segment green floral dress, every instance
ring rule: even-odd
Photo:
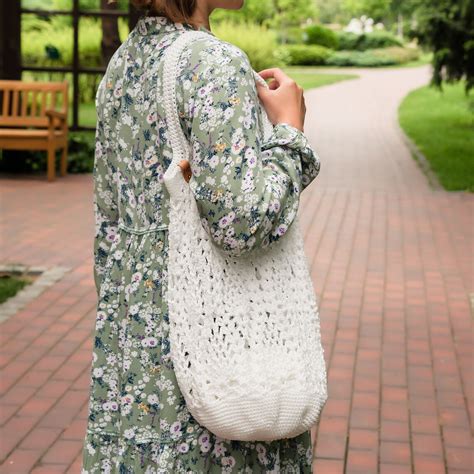
[[[83,474],[102,473],[311,473],[312,450],[309,431],[295,438],[266,442],[239,442],[218,438],[196,422],[188,411],[177,384],[170,355],[167,303],[163,297],[167,282],[167,249],[168,195],[162,176],[173,158],[167,139],[167,128],[161,99],[163,54],[174,39],[192,26],[185,23],[174,23],[164,17],[142,17],[111,60],[97,92],[96,103],[98,116],[94,168],[94,211],[95,215],[94,274],[98,297],[91,376],[88,426],[83,449]],[[194,42],[180,57],[177,88],[179,113],[183,129],[193,147],[191,188],[197,201],[203,225],[221,250],[235,256],[254,251],[282,237],[295,217],[301,193],[319,173],[319,160],[302,132],[287,124],[278,124],[269,140],[263,141],[263,124],[254,76],[248,58],[240,49],[215,37],[208,29],[209,37]]]

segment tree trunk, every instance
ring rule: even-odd
[[[403,16],[400,12],[398,15],[397,28],[397,36],[402,39],[403,39],[404,34],[403,27]]]
[[[121,43],[119,34],[118,21],[118,17],[101,17],[102,29],[101,52],[102,61],[102,65],[106,66],[114,53]],[[108,3],[108,0],[101,0],[101,10],[117,10],[117,3]]]

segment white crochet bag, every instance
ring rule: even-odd
[[[163,96],[173,157],[171,164],[164,174],[164,181],[170,196],[169,209],[169,250],[167,299],[169,308],[169,331],[171,356],[177,380],[190,412],[197,421],[216,435],[228,440],[267,441],[296,436],[311,428],[317,421],[327,398],[327,375],[321,342],[319,317],[316,299],[304,250],[303,241],[297,216],[285,235],[266,248],[259,249],[250,256],[230,257],[213,243],[198,212],[197,204],[178,164],[183,159],[191,161],[191,148],[182,132],[178,118],[176,96],[176,72],[180,54],[189,42],[203,35],[209,37],[206,32],[188,31],[180,35],[166,53],[163,80]],[[267,136],[273,127],[265,113]]]

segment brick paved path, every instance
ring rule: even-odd
[[[473,195],[431,190],[403,143],[396,124],[396,105],[409,90],[428,82],[428,68],[361,71],[361,78],[307,92],[308,125],[306,130],[322,158],[321,174],[302,197],[301,213],[306,237],[306,251],[311,260],[316,291],[320,298],[325,353],[329,366],[329,396],[315,440],[315,469],[318,474],[348,473],[425,474],[472,472],[471,435],[474,408],[472,384],[472,323],[468,295],[473,292],[471,260]],[[85,425],[88,379],[96,299],[92,278],[92,175],[72,175],[52,183],[30,178],[1,179],[0,262],[72,267],[72,271],[0,327],[1,347],[1,449],[2,473],[33,473],[79,472],[82,439]]]

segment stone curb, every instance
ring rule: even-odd
[[[28,266],[20,264],[10,264],[8,265],[0,265],[0,272],[23,273],[36,274],[40,275],[33,282],[27,285],[14,296],[7,299],[4,303],[0,305],[0,324],[8,319],[26,306],[30,302],[37,297],[56,282],[63,277],[65,273],[71,270],[71,268],[58,266],[52,267],[32,266]]]
[[[405,144],[406,144],[416,161],[420,168],[427,178],[430,186],[433,190],[440,191],[445,190],[439,181],[437,176],[432,169],[430,164],[428,160],[418,147],[413,141],[405,132],[397,121],[396,126],[397,130]]]

